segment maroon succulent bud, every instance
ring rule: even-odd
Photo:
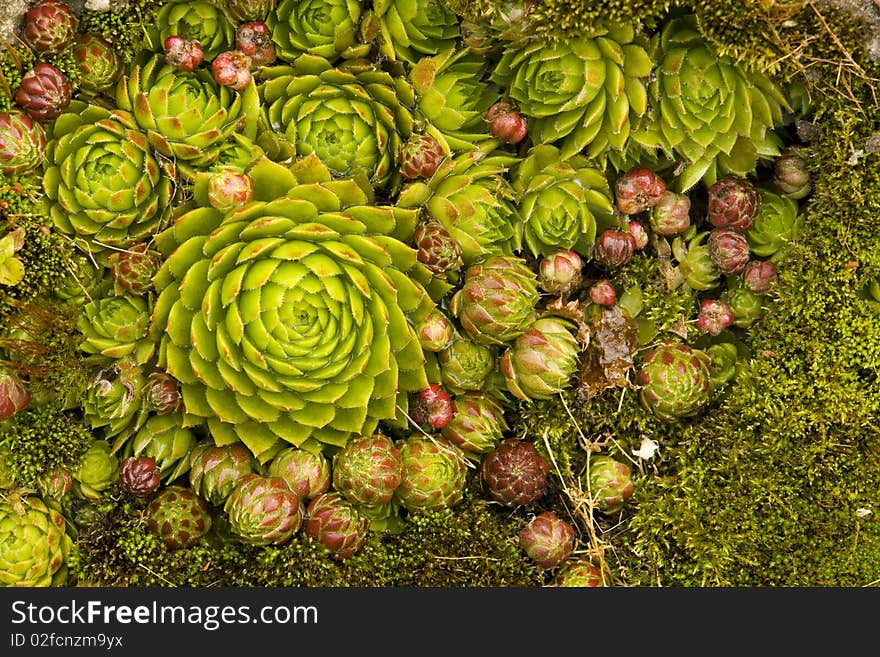
[[[632,257],[635,251],[635,241],[630,233],[615,229],[607,229],[601,233],[593,247],[593,258],[599,263],[607,268],[615,268],[626,264]]]
[[[696,320],[696,325],[698,329],[711,335],[716,336],[734,323],[735,317],[729,306],[724,302],[717,300],[702,300],[700,306],[700,311]]]
[[[624,214],[631,215],[646,211],[657,203],[666,190],[666,182],[650,168],[642,166],[637,166],[630,169],[615,181],[615,202],[618,210]]]
[[[204,53],[198,40],[189,40],[177,35],[167,36],[164,42],[165,58],[166,63],[174,67],[178,70],[186,72],[192,72],[201,64],[204,59]]]
[[[15,102],[34,120],[46,122],[54,120],[69,106],[72,96],[72,87],[65,75],[51,64],[40,62],[24,75],[20,85],[16,90],[14,96]]]
[[[30,404],[31,399],[30,394],[26,387],[24,382],[14,373],[8,370],[4,370],[0,372],[0,420],[6,419],[27,408]]]
[[[59,0],[41,0],[25,14],[25,22],[22,36],[25,43],[38,53],[45,54],[57,54],[72,43],[76,36],[78,25],[78,19],[69,6]]]
[[[433,352],[440,352],[450,343],[455,336],[455,330],[448,317],[438,310],[435,309],[421,322],[416,327],[416,332],[420,343],[423,349]]]
[[[419,427],[428,432],[442,429],[452,420],[454,407],[451,396],[437,384],[430,384],[429,387],[409,394],[409,415],[413,422]]]
[[[224,168],[210,174],[207,183],[207,197],[211,206],[223,212],[228,212],[253,200],[253,179],[248,175],[231,168]]]
[[[399,154],[400,170],[402,176],[408,179],[429,178],[434,174],[438,166],[445,156],[441,145],[433,136],[426,134],[413,134],[402,146]]]
[[[308,519],[305,525],[304,533],[311,538],[317,540],[334,556],[339,559],[347,559],[354,555],[364,544],[368,535],[370,520],[362,514],[338,492],[332,491],[320,495],[311,500],[307,508]]]
[[[461,268],[463,263],[461,246],[451,235],[444,225],[435,219],[431,218],[420,223],[415,232],[414,239],[417,250],[417,259],[433,273],[438,275]]]
[[[715,228],[710,231],[707,241],[707,246],[711,260],[724,275],[731,276],[741,273],[749,262],[750,254],[748,241],[743,234],[729,228]]]
[[[614,287],[610,281],[606,279],[600,279],[593,284],[589,289],[589,294],[592,301],[597,304],[609,307],[614,305],[617,301],[616,293]]]
[[[135,245],[124,251],[113,252],[108,258],[108,265],[116,287],[121,291],[125,291],[135,295],[143,295],[152,289],[152,279],[158,270],[159,262],[157,255],[150,251],[147,244],[141,243]]]
[[[489,131],[496,138],[507,144],[517,144],[524,139],[528,131],[528,126],[525,119],[510,103],[499,101],[489,108],[483,119],[489,124]]]
[[[46,143],[46,137],[45,130],[39,122],[35,122],[29,115],[22,111],[16,109],[9,112],[0,112],[0,171],[7,175],[16,175],[33,170],[40,165],[43,159],[43,153]]]
[[[673,236],[684,232],[690,225],[690,214],[691,202],[690,197],[685,194],[679,194],[672,191],[665,191],[650,209],[649,220],[651,228],[655,233],[665,236]]]
[[[714,227],[729,228],[741,232],[745,232],[752,228],[760,205],[760,197],[755,186],[751,181],[733,174],[728,174],[717,181],[708,188],[708,205],[707,212],[708,220]]]
[[[532,519],[521,531],[519,535],[519,543],[528,556],[542,569],[551,569],[557,567],[568,559],[574,547],[575,530],[573,526],[560,518],[552,511],[544,511]]]
[[[262,21],[254,21],[240,24],[236,30],[236,48],[243,53],[251,58],[251,66],[256,67],[270,64],[276,60],[276,51],[272,42],[270,32],[266,23]]]
[[[638,250],[645,248],[647,246],[649,239],[648,231],[644,228],[643,224],[637,221],[629,221],[627,225],[628,231],[633,238],[635,245],[635,249]]]
[[[153,410],[159,415],[163,415],[176,412],[182,407],[182,397],[178,381],[170,375],[161,371],[153,371],[148,376],[144,391],[146,402],[149,408]]]
[[[480,465],[480,478],[492,499],[508,506],[524,505],[541,499],[545,493],[550,464],[537,450],[532,442],[507,437],[499,443],[498,447],[484,456]]]
[[[564,295],[569,293],[580,285],[582,281],[583,260],[579,254],[571,250],[565,249],[560,249],[541,259],[539,263],[539,283],[544,290],[552,294]]]
[[[238,50],[221,52],[211,63],[211,69],[214,80],[219,84],[230,87],[238,91],[242,90],[252,82],[252,58]]]
[[[160,487],[161,480],[160,471],[155,460],[150,457],[129,457],[121,463],[119,484],[123,491],[138,497],[147,497]]]
[[[772,261],[753,261],[747,264],[742,273],[743,286],[752,292],[758,294],[762,294],[766,293],[777,279],[777,269],[775,265]]]

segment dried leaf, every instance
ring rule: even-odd
[[[582,399],[587,399],[611,387],[633,387],[627,378],[628,372],[634,368],[634,355],[638,345],[638,327],[635,321],[624,314],[617,305],[594,312],[590,319],[590,342],[579,373],[578,396]]]

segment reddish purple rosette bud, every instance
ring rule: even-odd
[[[532,442],[519,440],[515,438],[506,438],[499,443],[498,447],[485,455],[480,463],[480,477],[491,499],[508,506],[520,506],[539,500],[545,495],[550,464],[537,450]]]
[[[557,567],[568,559],[574,547],[575,530],[571,524],[561,519],[553,511],[545,511],[534,517],[521,531],[519,535],[519,543],[528,556],[542,569],[552,569]]]
[[[601,279],[593,284],[589,289],[589,295],[591,300],[596,304],[608,307],[615,305],[617,298],[613,284],[608,279]]]
[[[629,170],[615,181],[615,203],[618,210],[624,214],[631,215],[643,212],[655,205],[666,191],[666,184],[664,180],[648,167],[636,166]]]
[[[401,147],[399,158],[401,175],[406,179],[431,178],[445,155],[441,145],[434,137],[428,134],[413,134]]]
[[[38,53],[49,55],[58,54],[73,42],[76,37],[78,25],[78,18],[67,4],[58,0],[41,0],[25,13],[25,21],[22,37],[25,43]]]
[[[600,234],[593,247],[593,258],[600,264],[609,269],[617,268],[629,262],[635,251],[635,241],[629,232],[613,229],[607,229]]]
[[[715,228],[710,231],[707,241],[707,246],[710,258],[722,274],[729,276],[737,275],[743,271],[748,263],[750,258],[749,244],[745,236],[741,233],[729,228]]]
[[[507,144],[516,144],[522,141],[527,135],[528,127],[526,120],[510,103],[499,101],[489,108],[484,118],[489,125],[489,132],[496,138]]]
[[[152,279],[158,270],[159,264],[158,254],[149,251],[147,243],[140,243],[135,245],[124,251],[115,251],[108,256],[108,264],[115,286],[120,293],[128,292],[134,295],[144,295],[152,289]]]
[[[460,244],[454,239],[442,223],[432,217],[418,224],[414,236],[414,240],[417,251],[417,259],[433,273],[439,275],[463,267],[462,250]]]
[[[122,490],[137,497],[147,497],[157,490],[161,483],[161,477],[159,468],[155,460],[150,457],[131,457],[124,460],[121,465],[119,483]]]
[[[16,175],[31,171],[39,166],[42,161],[46,142],[45,130],[39,122],[35,122],[28,114],[19,110],[15,110],[8,112],[0,112],[0,171],[7,175]]]
[[[6,419],[25,409],[30,405],[31,397],[29,392],[25,384],[17,375],[7,369],[0,372],[0,420]]]
[[[724,302],[717,300],[702,300],[700,306],[700,310],[696,321],[696,325],[698,329],[711,335],[716,336],[734,323],[735,318],[729,306]]]
[[[267,65],[273,63],[276,58],[276,51],[271,39],[271,35],[267,24],[262,21],[254,21],[240,24],[236,30],[235,42],[237,49],[251,58],[251,65],[255,67]]]
[[[582,275],[583,261],[580,255],[572,250],[560,249],[542,258],[539,264],[539,284],[546,291],[552,294],[567,295],[580,286],[583,279]]]
[[[227,86],[237,91],[241,91],[251,83],[252,79],[251,69],[252,65],[252,58],[238,50],[221,52],[211,63],[211,69],[214,80],[221,85]]]
[[[650,208],[649,221],[652,230],[659,235],[672,236],[682,233],[690,226],[690,214],[691,202],[690,197],[685,194],[679,194],[672,191],[666,191],[659,198],[654,205]]]
[[[453,325],[447,316],[437,309],[433,309],[423,321],[416,325],[416,332],[420,344],[424,350],[435,352],[440,352],[450,343],[455,336],[455,330]]]
[[[708,201],[707,216],[710,224],[718,228],[728,228],[741,232],[746,232],[754,226],[755,220],[760,204],[760,196],[755,186],[750,180],[730,174],[721,178],[708,188]]]
[[[453,416],[454,406],[450,395],[437,384],[430,384],[429,387],[409,394],[409,415],[413,422],[424,431],[429,432],[441,429],[448,425]]]
[[[371,522],[339,493],[334,491],[322,494],[314,498],[307,507],[307,520],[304,531],[307,536],[318,541],[334,556],[339,559],[347,559],[354,555],[365,544]]]
[[[649,236],[647,231],[642,223],[637,221],[629,221],[627,225],[627,229],[634,241],[636,251],[646,247],[649,240]]]
[[[177,70],[185,72],[192,72],[201,64],[204,59],[204,53],[199,42],[195,40],[189,40],[177,35],[167,36],[164,42],[165,60],[167,64],[174,66]]]
[[[775,265],[772,261],[753,261],[746,265],[742,273],[743,284],[745,288],[757,294],[762,294],[767,293],[777,279],[777,269]]]
[[[175,378],[164,372],[156,371],[149,374],[144,390],[147,406],[161,416],[176,412],[181,408],[182,400],[179,383]]]
[[[253,189],[253,180],[249,175],[230,168],[225,168],[209,174],[207,185],[207,197],[211,206],[223,212],[228,212],[253,200],[254,196]]]
[[[50,64],[44,62],[40,62],[24,75],[20,85],[15,91],[14,100],[32,119],[39,121],[46,122],[54,120],[69,106],[72,96],[72,87],[66,76],[59,70]]]

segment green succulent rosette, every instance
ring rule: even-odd
[[[746,69],[728,57],[719,55],[701,34],[693,14],[670,19],[652,38],[649,53],[656,65],[654,78],[649,86],[650,111],[638,129],[632,133],[633,140],[650,149],[660,149],[686,164],[674,182],[678,191],[685,191],[700,181],[710,185],[723,175],[730,173],[743,177],[753,173],[759,161],[779,156],[782,141],[773,129],[782,123],[784,114],[790,107],[782,89],[763,72]]]
[[[433,55],[456,45],[460,35],[459,18],[449,7],[444,0],[373,0],[373,11],[378,20],[380,34],[379,43],[379,52],[390,60],[402,60],[412,65],[424,55]]]
[[[248,448],[240,443],[218,446],[211,441],[203,441],[194,446],[188,454],[190,487],[210,503],[222,507],[237,483],[245,475],[256,472],[257,464]],[[278,476],[270,471],[270,476]]]
[[[797,200],[784,196],[763,188],[759,188],[760,204],[753,226],[745,234],[750,249],[755,255],[777,261],[785,254],[787,245],[798,239],[802,221]]]
[[[522,221],[516,206],[516,195],[506,176],[507,171],[518,162],[518,157],[499,150],[500,141],[491,139],[479,144],[476,149],[443,160],[430,180],[410,182],[401,189],[397,202],[398,207],[422,209],[441,223],[461,248],[463,263],[468,266],[486,255],[512,255],[521,249],[523,232]]]
[[[734,325],[741,328],[748,329],[760,318],[764,310],[764,300],[763,295],[754,292],[744,287],[740,286],[726,290],[722,296],[722,300],[727,304],[734,317]]]
[[[198,41],[204,54],[204,59],[209,62],[222,52],[233,48],[235,40],[235,26],[219,4],[205,0],[168,0],[157,13],[155,17],[155,24],[148,29],[149,41],[152,50],[161,51],[166,38],[170,36],[179,36],[185,39]]]
[[[683,343],[670,340],[665,340],[646,354],[636,375],[636,382],[639,386],[639,400],[643,407],[662,420],[671,421],[696,415],[708,401],[711,388],[711,358],[705,351],[694,349]]]
[[[140,367],[129,358],[115,362],[109,367],[100,371],[87,387],[82,401],[83,417],[89,428],[102,430],[104,439],[115,439],[114,448],[140,428],[147,418],[148,411],[144,403],[142,391],[146,380]]]
[[[580,346],[572,330],[576,328],[572,322],[559,317],[548,316],[539,318],[520,335],[502,355],[499,366],[505,377],[508,390],[516,397],[526,401],[551,398],[567,388],[572,376],[577,372]]]
[[[401,458],[405,475],[402,482],[394,491],[394,500],[408,511],[414,513],[425,511],[437,511],[454,506],[463,499],[468,469],[466,457],[460,448],[443,438],[433,438],[415,434],[400,442]]]
[[[266,21],[279,58],[291,63],[304,54],[318,55],[333,63],[341,57],[349,58],[363,56],[369,52],[370,45],[358,42],[362,8],[360,0],[281,0],[276,9],[268,14]]]
[[[414,92],[406,80],[370,66],[362,67],[336,68],[325,58],[304,54],[290,66],[277,66],[264,68],[260,93],[264,106],[264,117],[271,130],[281,135],[299,158],[314,154],[338,177],[364,177],[376,188],[385,188],[393,194],[401,180],[397,165],[397,154],[401,146],[412,133]]]
[[[0,501],[0,584],[6,587],[39,587],[64,586],[67,581],[67,559],[73,548],[73,542],[67,531],[67,521],[57,506],[37,496],[26,496],[17,498],[6,498]]]
[[[458,319],[467,335],[476,342],[489,345],[501,345],[511,342],[524,333],[537,317],[537,306],[540,299],[537,276],[524,259],[516,256],[492,256],[470,266],[465,273],[463,285],[455,292],[450,301],[450,312]]]
[[[728,342],[720,342],[708,346],[705,350],[710,357],[711,375],[711,383],[713,391],[719,389],[726,384],[732,381],[736,377],[739,364],[739,352],[735,343]]]
[[[86,353],[97,354],[116,359],[132,356],[137,363],[146,363],[154,352],[154,343],[146,338],[150,321],[150,309],[145,298],[128,294],[97,298],[85,304],[78,320],[78,330],[84,336],[79,348]]]
[[[712,260],[706,240],[712,231],[702,231],[686,240],[684,235],[676,236],[673,240],[671,248],[677,262],[678,274],[687,286],[696,291],[705,291],[717,287],[721,280],[721,272]]]
[[[85,498],[95,500],[101,498],[101,493],[115,483],[119,475],[119,459],[113,454],[110,443],[105,440],[94,440],[81,458],[77,469],[71,474],[77,485],[77,489]]]
[[[242,173],[256,161],[265,155],[264,150],[251,139],[240,133],[235,133],[228,142],[224,143],[215,161],[207,169],[207,173],[231,169]]]
[[[190,468],[190,454],[197,443],[197,437],[193,430],[186,426],[186,417],[182,412],[160,415],[150,415],[134,435],[125,443],[124,450],[125,457],[151,457],[158,467],[162,481],[167,484],[177,479],[188,472]]]
[[[162,227],[167,218],[172,195],[173,167],[161,165],[151,153],[150,143],[128,111],[114,111],[73,99],[66,111],[55,120],[51,129],[52,138],[47,145],[43,184],[44,192],[43,209],[60,232],[72,237],[82,250],[98,256],[105,255],[108,247],[125,248],[148,238]]]
[[[614,201],[609,182],[604,173],[584,157],[579,155],[563,160],[558,149],[550,145],[540,145],[531,149],[526,157],[516,166],[512,180],[513,187],[519,197],[519,213],[523,222],[523,239],[530,252],[537,257],[548,255],[560,249],[572,250],[589,259],[599,226],[607,227],[614,224]]]
[[[467,455],[488,453],[496,448],[509,428],[504,416],[504,409],[495,398],[477,391],[471,391],[456,395],[453,401],[454,413],[450,422],[440,430],[444,438],[462,449]]]
[[[409,76],[416,94],[416,117],[424,121],[428,133],[435,137],[447,153],[472,150],[490,137],[487,122],[483,119],[490,107],[500,99],[500,91],[496,85],[482,81],[487,65],[485,59],[471,53],[466,49],[448,49],[432,57],[423,57],[412,67]]]
[[[563,159],[582,152],[591,159],[601,159],[611,150],[626,151],[633,124],[648,110],[646,79],[651,74],[653,64],[644,46],[638,42],[633,24],[596,25],[591,34],[580,39],[563,39],[555,41],[532,40],[524,44],[515,43],[507,47],[490,78],[505,88],[522,113],[529,118],[529,134],[535,144],[558,143]]]
[[[428,387],[424,355],[414,328],[436,305],[424,285],[431,285],[431,276],[405,241],[411,238],[417,222],[416,212],[372,204],[370,193],[351,180],[333,180],[330,171],[314,157],[296,163],[293,170],[263,159],[248,171],[254,182],[255,200],[225,215],[201,200],[201,206],[178,217],[174,225],[157,237],[156,245],[166,259],[153,281],[158,292],[152,327],[159,341],[158,364],[180,382],[185,411],[206,422],[217,445],[241,441],[264,463],[285,446],[323,443],[342,445],[355,433],[373,432],[380,420],[394,419],[408,392]]]
[[[116,86],[115,99],[118,107],[131,112],[137,125],[145,132],[151,145],[161,154],[175,160],[181,173],[191,179],[196,170],[210,166],[217,160],[228,139],[239,132],[255,141],[259,114],[259,98],[255,83],[238,92],[214,80],[209,69],[201,67],[192,72],[183,72],[166,63],[161,55],[154,54],[135,60]]]
[[[87,301],[97,299],[113,290],[113,280],[104,267],[96,266],[89,257],[78,252],[74,252],[64,260],[65,274],[58,282],[52,291],[54,296],[75,306],[83,306]]]
[[[479,343],[465,336],[456,336],[437,356],[442,384],[453,394],[483,390],[496,368],[497,353],[495,348],[489,345]]]

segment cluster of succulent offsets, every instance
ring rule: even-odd
[[[610,585],[612,578],[604,564],[579,556],[577,523],[542,506],[554,484],[553,457],[532,435],[512,435],[510,420],[519,405],[557,398],[573,388],[587,398],[613,388],[635,388],[647,412],[667,422],[696,416],[735,375],[739,337],[766,309],[786,245],[797,239],[800,200],[810,192],[806,166],[774,133],[789,105],[781,88],[763,74],[745,72],[701,37],[692,17],[676,15],[650,35],[629,24],[600,24],[582,38],[547,42],[530,33],[528,2],[512,2],[516,10],[479,19],[457,15],[440,0],[168,0],[157,12],[141,53],[124,67],[110,45],[95,35],[78,34],[75,14],[60,0],[42,0],[28,13],[23,39],[38,55],[77,42],[82,81],[75,96],[59,71],[38,63],[14,96],[20,108],[0,115],[0,165],[4,172],[41,175],[45,217],[81,252],[74,281],[84,294],[64,297],[80,307],[81,352],[95,372],[78,412],[96,439],[76,472],[56,477],[55,493],[94,500],[115,490],[142,504],[147,527],[171,549],[186,549],[216,531],[257,546],[283,545],[299,533],[319,542],[338,560],[355,556],[373,532],[398,531],[412,514],[453,508],[470,494],[530,517],[519,538],[524,552],[560,586]],[[50,501],[29,496],[22,504],[0,503],[0,581],[24,584],[58,583],[69,548]],[[626,455],[592,453],[579,483],[591,513],[617,518],[636,490]],[[692,293],[694,313],[677,326],[657,326],[638,289],[618,282],[635,257],[655,257],[665,285]],[[30,403],[26,379],[10,374],[0,381],[0,415],[12,419]],[[13,539],[24,525],[42,548],[26,549]]]

